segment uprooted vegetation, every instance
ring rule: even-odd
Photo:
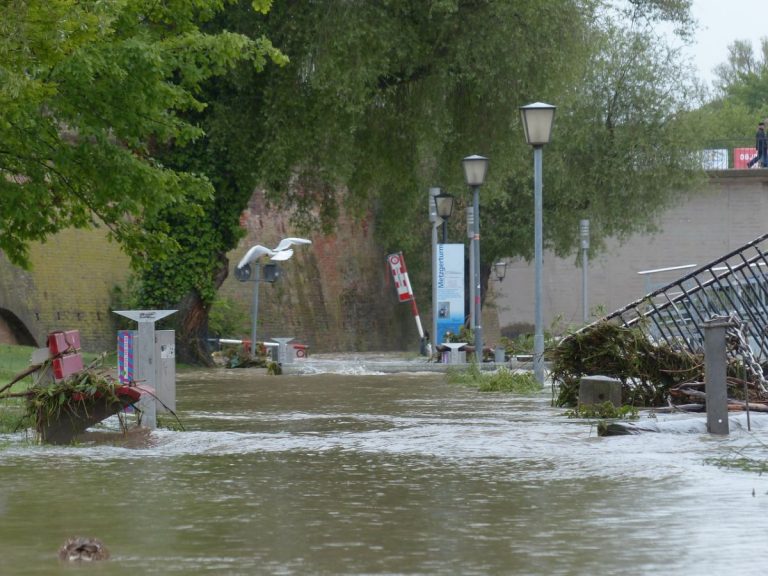
[[[39,430],[65,416],[81,412],[88,416],[95,401],[105,405],[121,406],[122,402],[116,391],[119,383],[103,366],[104,357],[100,356],[79,372],[56,382],[50,377],[51,363],[50,358],[39,365],[34,365],[21,372],[8,383],[0,388],[0,399],[8,401],[20,400],[21,404],[14,404],[16,410],[8,411],[13,413],[15,422],[7,421],[5,426],[17,430],[31,426]],[[17,389],[14,385],[29,376],[34,378],[31,385],[21,385],[21,389]]]
[[[559,391],[555,404],[559,406],[576,406],[578,398],[580,381],[583,376],[602,375],[619,379],[622,383],[622,402],[627,405],[643,407],[655,407],[691,401],[701,402],[705,396],[701,390],[704,380],[704,354],[695,354],[681,348],[677,349],[665,343],[654,343],[638,328],[629,328],[606,322],[601,322],[566,337],[551,351],[552,365],[552,378]],[[739,359],[730,361],[728,368],[728,398],[745,399],[745,384],[749,384],[749,401],[765,402],[764,392],[754,383],[747,383],[742,363]]]

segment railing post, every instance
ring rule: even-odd
[[[726,331],[732,325],[727,317],[717,317],[704,322],[705,350],[705,380],[707,423],[707,429],[710,434],[729,435],[729,430],[726,377],[727,373]]]

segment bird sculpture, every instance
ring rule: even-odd
[[[311,244],[311,240],[293,237],[282,239],[278,245],[272,250],[262,245],[256,245],[250,248],[239,262],[236,268],[242,268],[248,264],[257,260],[266,254],[271,260],[278,261],[283,261],[292,257],[293,253],[291,246],[302,244]]]
[[[73,537],[67,540],[58,551],[58,556],[61,561],[76,562],[89,562],[108,559],[111,556],[108,550],[101,541],[95,538]]]
[[[300,238],[293,237],[289,237],[281,240],[279,244],[273,249],[278,252],[285,250],[289,248],[293,245],[312,244],[311,240]]]
[[[293,250],[283,250],[279,252],[272,250],[261,245],[255,245],[249,249],[237,265],[238,268],[242,268],[248,264],[257,260],[265,255],[269,256],[271,260],[281,261],[289,259],[293,254]]]

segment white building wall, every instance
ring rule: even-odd
[[[768,170],[728,170],[710,173],[710,178],[701,191],[690,195],[685,201],[665,213],[658,224],[659,232],[652,236],[633,236],[622,245],[615,241],[608,241],[606,251],[590,261],[588,268],[588,301],[592,319],[621,308],[655,288],[681,277],[694,269],[640,276],[639,271],[693,264],[703,265],[768,232]],[[583,324],[581,255],[576,253],[565,260],[545,251],[543,265],[543,287],[542,300],[545,328],[559,332],[565,327]],[[534,325],[534,264],[516,260],[509,263],[505,279],[497,289],[497,307],[500,327],[521,323]],[[576,226],[573,234],[578,237],[579,230]]]

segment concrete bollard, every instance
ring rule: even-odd
[[[726,377],[727,373],[726,332],[732,323],[726,318],[717,317],[703,323],[705,342],[705,380],[707,423],[707,429],[710,434],[729,435],[729,430]]]
[[[294,362],[295,356],[292,349],[289,351],[288,343],[295,339],[291,337],[273,337],[272,340],[278,343],[277,362],[282,365],[285,364],[290,364]]]
[[[579,395],[578,402],[579,406],[599,405],[609,401],[617,408],[622,406],[622,384],[620,380],[611,377],[598,375],[590,375],[581,378],[579,386]]]

